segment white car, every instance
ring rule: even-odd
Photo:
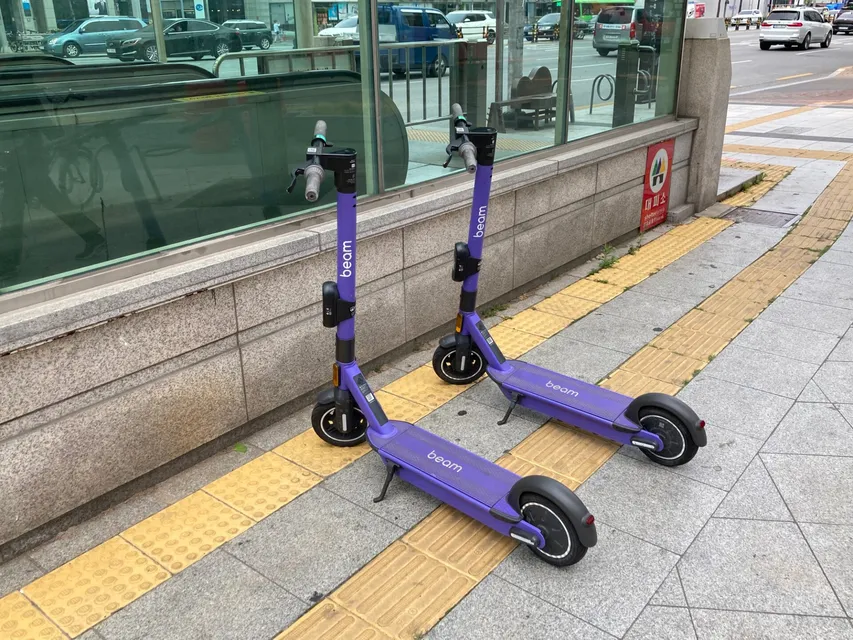
[[[491,12],[483,11],[454,11],[447,14],[446,17],[453,27],[461,30],[463,38],[468,40],[485,38],[489,44],[494,43],[496,36],[496,20]]]
[[[318,36],[330,36],[338,38],[342,38],[350,36],[356,36],[358,32],[358,16],[351,16],[339,22],[334,26],[325,28],[319,31]]]
[[[760,10],[754,9],[756,10],[744,10],[732,17],[731,22],[732,25],[760,25],[762,21],[762,14]]]
[[[829,47],[833,33],[831,23],[827,22],[816,10],[806,7],[791,7],[771,11],[761,26],[759,37],[760,46],[761,50],[768,50],[773,45],[783,45],[787,48],[792,48],[795,44],[801,49],[807,49],[814,43],[819,43],[822,48]]]

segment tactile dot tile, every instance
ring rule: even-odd
[[[498,533],[447,505],[442,505],[405,535],[403,540],[419,551],[473,578],[480,580],[490,573],[516,546],[515,541]]]
[[[828,240],[813,238],[801,235],[789,234],[780,241],[780,246],[785,247],[795,247],[815,252],[815,258],[820,251],[829,247],[833,244],[834,240]]]
[[[758,283],[762,285],[769,291],[783,291],[798,278],[808,265],[807,263],[800,272],[794,273],[785,273],[774,269],[766,268],[760,260],[759,262],[755,263],[740,273],[735,278],[736,281]]]
[[[707,364],[707,360],[701,360],[676,354],[669,351],[647,346],[642,349],[622,365],[623,369],[640,373],[676,385],[683,385]]]
[[[624,287],[618,287],[613,285],[597,282],[592,278],[597,278],[598,274],[578,281],[560,291],[557,295],[561,295],[588,300],[599,303],[603,303],[611,300],[623,292]]]
[[[318,437],[312,428],[274,448],[273,452],[323,477],[330,476],[353,462],[370,451],[370,447],[366,442],[353,447],[336,447],[325,442]]]
[[[124,531],[121,536],[173,573],[178,573],[250,527],[254,524],[250,518],[226,505],[202,490],[192,494]]]
[[[383,409],[389,419],[412,423],[422,418],[433,410],[419,403],[388,393],[383,390],[375,391],[375,395]]]
[[[536,304],[534,308],[539,311],[559,316],[572,322],[585,316],[592,311],[600,306],[600,303],[567,295],[557,294],[546,299]]]
[[[490,333],[505,357],[509,359],[516,359],[531,349],[537,346],[543,342],[544,338],[533,334],[515,330],[511,328],[504,322],[503,322],[490,329]]]
[[[496,461],[496,464],[523,477],[537,475],[549,477],[563,484],[573,491],[581,485],[575,479],[558,473],[550,469],[545,468],[523,459],[510,454],[506,454]]]
[[[14,592],[0,599],[0,637],[4,640],[61,640],[66,638],[31,602],[18,592]]]
[[[578,483],[582,483],[609,458],[619,449],[617,445],[599,437],[550,421],[512,449],[511,454],[574,480]]]
[[[611,285],[624,288],[628,287],[632,287],[649,277],[648,272],[643,272],[635,270],[630,270],[622,269],[620,264],[618,263],[613,267],[602,270],[589,278],[593,280],[602,280]]]
[[[340,605],[327,599],[322,601],[281,634],[277,635],[275,640],[390,640],[391,637],[361,619]]]
[[[426,407],[430,410],[434,410],[443,405],[467,389],[469,385],[452,385],[441,380],[435,373],[431,363],[420,367],[384,387],[383,391],[417,403]]]
[[[207,485],[203,490],[256,521],[263,519],[320,482],[323,478],[271,452],[268,452]]]
[[[138,549],[119,537],[115,537],[79,556],[23,588],[23,593],[46,614],[63,631],[72,637],[77,636],[168,579],[169,573]]]
[[[760,260],[761,265],[767,268],[786,273],[802,273],[817,256],[814,252],[794,247],[780,246],[780,247],[770,251],[763,256]]]
[[[400,541],[394,543],[332,594],[331,599],[387,633],[398,638],[418,638],[423,636],[476,585],[475,580],[420,552]]]
[[[711,313],[739,320],[750,321],[756,318],[766,306],[766,303],[752,302],[735,297],[725,295],[715,294],[701,303],[698,309]]]
[[[610,389],[628,396],[637,397],[645,393],[657,392],[675,396],[680,390],[679,386],[664,382],[635,372],[631,372],[621,369],[617,369],[601,382],[600,386]]]
[[[719,354],[731,339],[712,335],[689,329],[673,326],[656,337],[650,344],[655,347],[671,351],[677,354],[687,356],[701,360],[705,360]]]
[[[691,330],[730,340],[737,336],[748,324],[746,320],[708,312],[698,309],[693,309],[672,326]]]
[[[729,282],[720,289],[715,295],[737,298],[746,301],[758,303],[764,305],[768,304],[771,299],[779,295],[785,288],[775,283],[753,282],[746,282],[736,279]]]
[[[550,337],[568,326],[572,322],[564,317],[531,309],[528,309],[506,320],[501,324],[509,328],[545,338]]]

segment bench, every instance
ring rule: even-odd
[[[539,130],[541,121],[547,124],[556,116],[557,98],[555,91],[556,81],[552,82],[550,70],[544,66],[533,69],[527,76],[521,77],[513,82],[509,100],[492,102],[489,109],[488,126],[494,128],[502,133],[506,131],[504,108],[510,107],[514,128],[518,129],[528,124],[532,124],[534,130]],[[571,107],[571,121],[574,122],[574,111]]]

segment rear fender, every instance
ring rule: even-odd
[[[697,446],[702,447],[707,444],[707,436],[699,417],[688,405],[678,398],[662,393],[646,393],[634,399],[625,411],[625,416],[639,425],[639,413],[641,409],[647,407],[652,408],[657,407],[665,410],[672,414],[682,422],[687,429],[693,441]]]
[[[597,533],[594,522],[588,525],[586,521],[592,515],[581,500],[575,493],[559,482],[549,477],[532,475],[524,477],[517,481],[512,487],[507,497],[507,502],[516,512],[520,514],[520,498],[525,493],[532,493],[542,496],[557,505],[569,519],[575,528],[581,543],[587,548],[595,546],[597,542]]]

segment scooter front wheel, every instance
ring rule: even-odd
[[[573,524],[562,510],[550,500],[538,494],[532,493],[523,493],[520,498],[520,512],[525,521],[539,529],[545,541],[544,548],[530,546],[531,551],[542,560],[551,565],[561,567],[569,566],[578,562],[585,556],[587,549],[581,542]]]
[[[345,434],[335,427],[335,403],[317,403],[314,408],[311,416],[312,426],[316,434],[324,441],[334,446],[343,447],[355,446],[365,441],[367,433],[367,421],[364,415],[358,408],[354,407],[353,412],[355,419],[355,427]]]
[[[643,453],[654,462],[663,466],[673,467],[682,465],[688,462],[696,455],[698,448],[682,421],[666,410],[656,407],[645,407],[639,411],[639,421],[643,429],[656,435],[663,441],[664,447],[661,451],[657,452],[642,448]]]
[[[439,345],[434,352],[432,362],[435,373],[443,380],[451,384],[462,385],[474,382],[485,373],[485,361],[480,351],[475,345],[470,348],[470,355],[463,371],[458,371],[455,365],[456,347],[443,347]]]

